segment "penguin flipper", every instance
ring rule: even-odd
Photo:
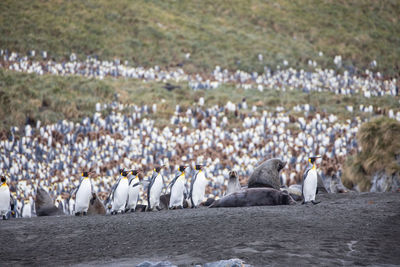
[[[180,174],[176,176],[170,183],[167,187],[168,188],[169,186],[172,190],[172,188],[177,180],[179,178]]]
[[[121,179],[120,177],[116,183],[115,183],[111,189],[111,192],[109,197],[108,200],[111,199],[113,202],[114,200],[114,195],[115,191],[118,186]]]
[[[304,183],[307,177],[308,173],[312,168],[313,167],[308,167],[310,168],[307,168],[303,176],[302,185],[301,190],[303,199],[304,199],[304,195],[303,191],[304,187]]]

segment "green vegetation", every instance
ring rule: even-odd
[[[34,122],[39,120],[43,123],[49,123],[64,119],[79,120],[86,116],[92,116],[96,101],[105,101],[113,95],[112,88],[104,83],[94,79],[71,77],[47,76],[43,77],[32,74],[17,73],[0,69],[0,105],[1,131],[7,131],[12,126],[22,126],[29,121]]]
[[[357,0],[325,1],[292,1],[288,0],[270,1],[213,1],[209,0],[179,1],[136,1],[122,0],[118,2],[103,0],[67,1],[55,1],[5,0],[0,2],[0,47],[24,53],[33,49],[38,51],[47,50],[53,58],[60,59],[74,52],[80,57],[96,54],[103,59],[111,59],[118,57],[138,65],[149,66],[159,65],[165,67],[183,64],[186,71],[210,72],[216,64],[224,68],[262,72],[265,65],[274,67],[286,59],[291,66],[305,67],[309,59],[315,60],[324,67],[333,67],[333,57],[339,54],[343,56],[344,64],[366,69],[372,60],[377,59],[379,70],[388,75],[398,75],[400,67],[400,5],[399,1],[361,1]],[[263,63],[258,61],[257,54],[261,54],[265,57]],[[185,53],[191,53],[190,59],[185,58]],[[317,55],[319,51],[325,54],[321,57]]]
[[[359,185],[361,191],[370,191],[372,176],[377,172],[383,170],[389,175],[392,175],[400,171],[400,166],[395,157],[400,155],[400,124],[398,121],[382,117],[364,124],[360,129],[357,136],[361,151],[352,157],[349,157],[344,169],[343,181],[345,185],[351,188],[355,185]]]
[[[132,79],[119,79],[107,78],[103,80],[92,79],[76,76],[65,77],[49,75],[42,76],[31,74],[21,73],[0,69],[0,119],[0,131],[8,131],[11,126],[22,126],[27,122],[35,123],[38,119],[44,123],[49,123],[64,119],[79,121],[86,116],[92,116],[97,102],[104,103],[111,103],[114,99],[114,93],[118,93],[120,102],[127,104],[150,105],[156,103],[159,111],[156,115],[150,115],[156,122],[158,126],[166,126],[178,103],[184,110],[198,103],[199,97],[204,97],[207,108],[216,105],[224,105],[229,101],[237,104],[245,97],[250,110],[253,105],[257,106],[259,111],[264,110],[274,111],[278,105],[290,109],[299,104],[309,104],[316,108],[316,111],[323,111],[337,115],[340,120],[350,119],[356,116],[365,117],[371,114],[358,112],[358,108],[360,104],[399,110],[397,98],[389,97],[374,97],[367,99],[360,95],[349,97],[326,92],[307,94],[297,90],[284,92],[273,90],[266,90],[262,92],[255,89],[247,90],[237,88],[233,85],[225,85],[215,90],[197,91],[190,89],[186,83],[177,84],[181,87],[172,91],[166,91],[164,83],[154,82],[144,82]],[[346,105],[354,105],[356,111],[352,114],[346,110]],[[240,125],[240,120],[232,117],[231,126]],[[293,110],[292,115],[296,115]]]

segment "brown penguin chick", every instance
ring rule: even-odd
[[[92,193],[92,196],[89,203],[89,207],[87,213],[89,215],[104,215],[106,214],[106,210],[105,207],[102,202],[99,198],[96,193]]]

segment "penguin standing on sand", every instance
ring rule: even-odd
[[[142,187],[140,183],[139,174],[138,176],[139,172],[138,170],[132,170],[134,171],[130,171],[131,178],[130,176],[129,182],[128,197],[126,205],[126,211],[131,210],[129,211],[134,212],[139,198],[140,191]]]
[[[6,178],[3,176],[1,177],[0,190],[0,215],[2,216],[3,220],[7,220],[8,218],[8,212],[14,208],[12,207],[11,207],[14,202],[12,199],[9,188],[6,182]]]
[[[202,171],[202,166],[200,165],[196,165],[195,168],[195,173],[192,179],[189,195],[190,202],[192,208],[197,208],[201,203],[204,199],[205,195],[205,190],[207,183],[207,179],[205,176],[204,171]]]
[[[111,199],[112,207],[111,215],[112,214],[123,213],[125,210],[126,203],[128,196],[129,182],[127,176],[128,176],[128,172],[123,170],[121,172],[121,176],[113,187],[109,198]]]
[[[183,204],[184,196],[187,192],[185,184],[185,172],[186,166],[180,166],[178,171],[175,177],[171,182],[168,187],[170,187],[170,193],[169,209],[176,208],[177,208],[183,209]]]
[[[147,193],[148,209],[150,212],[153,208],[157,208],[157,210],[160,210],[160,197],[162,190],[164,184],[162,175],[160,173],[162,166],[155,168],[149,183],[147,191]]]
[[[316,204],[321,203],[314,200],[317,192],[318,176],[316,169],[315,162],[317,158],[320,158],[320,156],[312,156],[308,158],[309,164],[309,166],[305,172],[303,178],[302,188],[303,204],[311,202],[311,203]]]
[[[22,218],[31,218],[32,214],[32,207],[31,203],[29,199],[25,199],[23,202],[23,204],[21,210],[21,214]]]
[[[92,184],[88,172],[84,172],[83,171],[81,180],[75,194],[75,214],[76,216],[83,215],[87,215],[87,213],[89,206],[90,199],[92,195]]]

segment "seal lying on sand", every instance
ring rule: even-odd
[[[38,216],[48,216],[65,215],[62,209],[62,205],[61,204],[59,209],[54,205],[53,201],[50,196],[44,189],[40,188],[37,189],[37,190],[35,202],[36,214]]]
[[[220,199],[215,201],[209,206],[210,208],[227,207],[240,207],[257,206],[280,205],[292,205],[296,203],[287,192],[278,190],[271,188],[247,188],[227,195]]]
[[[87,213],[89,215],[104,215],[106,214],[106,210],[105,207],[102,202],[98,197],[96,193],[92,193],[92,196],[89,202],[89,207]]]
[[[284,162],[279,159],[275,158],[276,159],[270,159],[264,162],[256,168],[250,177],[248,183],[248,188],[263,187],[269,187],[274,189],[279,190],[281,186],[279,175],[279,172],[283,169],[287,162]]]

